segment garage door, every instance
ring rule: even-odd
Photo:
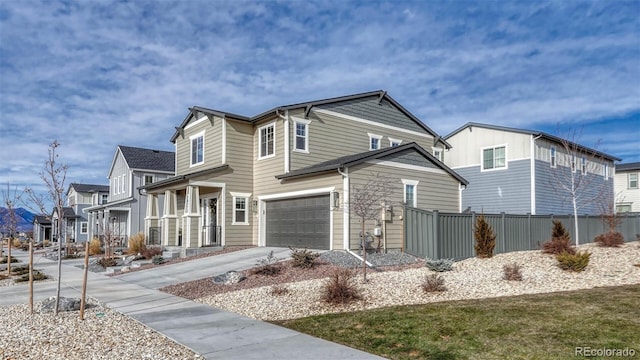
[[[313,249],[329,249],[329,234],[330,230],[329,217],[330,212],[328,195],[270,201],[266,202],[266,242],[267,246],[306,248]]]

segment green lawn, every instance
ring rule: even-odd
[[[635,349],[636,357],[640,357],[640,285],[634,285],[548,294],[436,303],[426,305],[385,308],[359,312],[318,316],[279,322],[275,323],[292,329],[392,359],[556,359],[575,358],[575,347]]]

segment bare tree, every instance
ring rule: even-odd
[[[58,223],[54,230],[58,245],[58,270],[56,294],[56,302],[54,308],[54,314],[58,314],[61,283],[62,247],[62,241],[65,237],[66,224],[66,220],[64,216],[64,206],[66,199],[65,185],[68,165],[59,163],[59,155],[57,151],[60,145],[55,139],[48,147],[48,157],[45,163],[43,170],[39,175],[46,185],[47,191],[47,196],[39,195],[29,187],[25,190],[34,206],[37,207],[41,214],[50,214],[46,208],[47,200],[53,203],[54,210],[58,213]],[[49,220],[53,222],[52,215],[46,215]]]
[[[556,160],[555,169],[551,170],[552,184],[558,196],[571,202],[573,211],[576,246],[580,244],[578,224],[578,214],[579,210],[589,205],[605,201],[610,196],[608,182],[603,180],[604,171],[607,171],[605,161],[601,153],[596,150],[591,150],[579,145],[578,141],[581,135],[579,131],[573,130],[560,140],[563,154],[558,153]],[[595,147],[599,146],[599,140]]]
[[[119,224],[116,224],[115,217],[110,224],[107,218],[102,223],[98,223],[99,234],[105,250],[104,257],[108,259],[113,258],[114,252],[114,248],[116,244],[120,239],[119,233]]]
[[[348,201],[349,210],[360,220],[361,226],[361,244],[363,251],[363,271],[364,281],[367,281],[366,277],[367,273],[366,258],[367,254],[366,249],[367,245],[365,227],[367,220],[380,220],[382,207],[381,205],[386,203],[391,204],[390,198],[393,194],[392,179],[378,173],[372,173],[371,177],[364,184],[356,184],[351,186],[350,197]]]
[[[3,203],[7,211],[2,213],[3,230],[9,234],[8,241],[7,268],[8,276],[11,276],[11,252],[13,240],[17,232],[18,216],[16,213],[16,205],[19,203],[24,192],[23,191],[19,191],[15,187],[12,192],[9,182],[7,185],[7,190],[2,192]]]

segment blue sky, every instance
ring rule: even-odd
[[[117,144],[173,151],[170,138],[193,104],[249,116],[279,105],[382,89],[442,136],[470,121],[545,131],[559,136],[571,129],[582,129],[581,144],[593,146],[601,139],[598,149],[622,158],[624,162],[640,161],[640,1],[392,1],[135,1],[0,1],[0,183],[43,189],[39,174],[47,155],[47,145],[56,138],[61,143],[60,160],[69,165],[68,181],[104,184]]]

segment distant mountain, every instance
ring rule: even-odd
[[[17,223],[17,231],[24,232],[33,230],[33,222],[35,215],[29,211],[23,208],[16,208],[15,211]],[[0,232],[6,229],[5,225],[9,223],[9,212],[7,208],[0,207]]]

